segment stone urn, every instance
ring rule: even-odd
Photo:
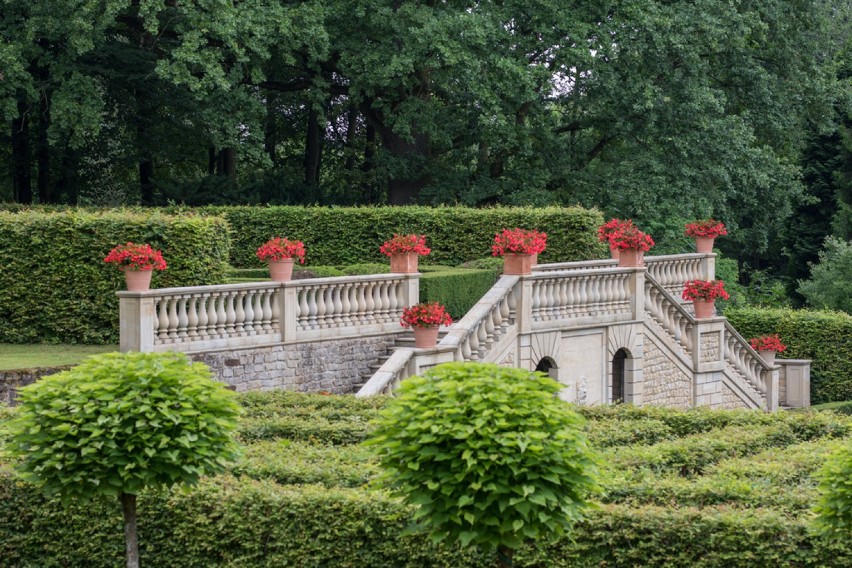
[[[133,292],[140,292],[149,290],[152,277],[153,269],[141,270],[126,268],[123,270],[125,279],[127,290]]]
[[[618,253],[618,267],[639,267],[644,266],[644,251],[637,249],[620,249]]]
[[[390,273],[418,273],[418,260],[419,254],[415,252],[410,252],[408,253],[392,253],[390,256]]]
[[[427,349],[436,347],[439,330],[439,326],[414,326],[412,328],[414,335],[416,348]]]
[[[274,260],[268,261],[271,279],[278,282],[286,282],[291,280],[294,266],[294,258],[288,258],[290,259]]]
[[[533,255],[529,254],[509,253],[504,254],[504,263],[503,274],[508,275],[527,275],[531,274]]]

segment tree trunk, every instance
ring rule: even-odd
[[[365,131],[365,137],[364,160],[361,166],[361,171],[365,174],[370,173],[374,166],[376,135],[376,129],[368,122]],[[364,176],[365,180],[362,185],[363,194],[368,204],[373,204],[377,201],[374,184],[366,179],[367,176]]]
[[[55,194],[64,196],[65,202],[71,205],[78,205],[78,182],[77,178],[78,154],[76,150],[73,150],[65,146],[60,153],[60,165],[57,180],[55,186]]]
[[[32,203],[32,197],[29,130],[29,125],[27,121],[27,115],[28,109],[25,101],[22,97],[18,102],[18,117],[12,121],[11,129],[13,164],[13,182],[14,200],[19,203]]]
[[[236,161],[236,152],[234,147],[228,147],[220,150],[217,163],[217,175],[231,178],[235,177]]]
[[[154,165],[152,159],[141,159],[138,164],[139,170],[139,178],[141,194],[141,201],[143,205],[153,205],[154,201],[153,177],[154,169]]]
[[[216,172],[218,161],[218,154],[215,147],[208,147],[208,175],[212,176],[216,174]]]
[[[138,541],[138,537],[136,519],[136,495],[122,493],[120,497],[124,518],[125,525],[126,557],[126,564],[127,568],[139,568]]]
[[[498,563],[501,568],[514,568],[513,560],[514,550],[505,546],[499,545],[497,551]]]
[[[401,137],[389,129],[383,129],[382,136],[383,146],[398,159],[409,162],[405,169],[406,175],[391,178],[388,183],[388,204],[393,205],[415,205],[421,190],[427,183],[427,178],[422,165],[429,160],[430,154],[429,141],[427,135],[415,134],[413,142]]]
[[[320,194],[319,187],[322,138],[322,133],[319,121],[319,115],[315,109],[311,107],[308,114],[306,129],[306,136],[304,160],[304,180],[308,190],[307,196],[308,201],[314,203],[319,202]]]
[[[51,193],[50,178],[50,149],[48,141],[49,113],[49,93],[43,93],[39,103],[38,137],[37,142],[37,157],[38,167],[37,184],[39,199],[39,203],[44,204],[55,202],[55,196]]]
[[[266,112],[264,124],[264,149],[271,161],[274,168],[278,166],[277,149],[276,111],[275,104],[277,97],[275,93],[267,90],[266,97]]]

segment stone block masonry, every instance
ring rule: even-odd
[[[325,391],[336,394],[351,393],[371,371],[370,366],[376,363],[394,344],[398,334],[298,343],[280,344],[271,346],[190,354],[193,360],[202,362],[210,366],[216,379],[235,387],[236,391],[284,389],[305,392],[316,392]]]
[[[14,407],[16,403],[17,393],[18,389],[33,383],[37,380],[45,376],[51,375],[71,368],[73,366],[60,366],[58,367],[22,369],[0,371],[0,403],[4,403]]]

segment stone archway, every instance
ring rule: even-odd
[[[536,366],[535,371],[544,373],[555,380],[557,379],[556,371],[557,367],[555,361],[550,357],[545,356],[541,359]]]
[[[616,404],[628,402],[627,392],[628,364],[629,354],[625,349],[621,348],[613,356],[611,367],[612,371],[611,378],[611,403]]]

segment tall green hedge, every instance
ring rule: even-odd
[[[484,294],[494,286],[496,279],[496,270],[479,270],[454,268],[438,271],[431,271],[428,266],[422,268],[420,280],[420,302],[427,302],[437,301],[445,305],[452,318],[456,320],[461,319],[479,300]]]
[[[813,360],[811,375],[811,398],[813,405],[825,402],[852,400],[852,316],[844,313],[823,311],[751,308],[728,308],[724,313],[731,323],[746,339],[760,335],[777,333],[788,349],[778,357],[783,358]]]
[[[165,215],[158,212],[143,213],[126,211],[99,212],[76,210],[59,212],[25,210],[16,213],[0,211],[0,342],[18,343],[43,342],[116,343],[118,339],[118,301],[115,292],[124,288],[123,275],[115,266],[105,264],[102,259],[115,245],[127,242],[150,243],[154,248],[161,249],[168,264],[167,270],[154,274],[152,285],[159,288],[224,283],[230,247],[227,222],[223,218],[192,215]]]
[[[574,207],[472,209],[460,207],[357,207],[339,208],[286,206],[264,207],[229,206],[199,208],[195,210],[224,216],[232,226],[233,245],[231,260],[235,267],[252,267],[260,264],[255,255],[256,248],[273,236],[278,235],[305,241],[308,264],[337,265],[388,261],[379,251],[381,244],[395,233],[414,233],[427,235],[427,244],[432,250],[432,254],[420,260],[425,264],[457,265],[468,260],[489,256],[494,235],[504,228],[520,227],[545,231],[548,235],[548,248],[540,257],[540,262],[551,262],[600,258],[607,252],[596,239],[596,229],[604,221],[600,212]]]

